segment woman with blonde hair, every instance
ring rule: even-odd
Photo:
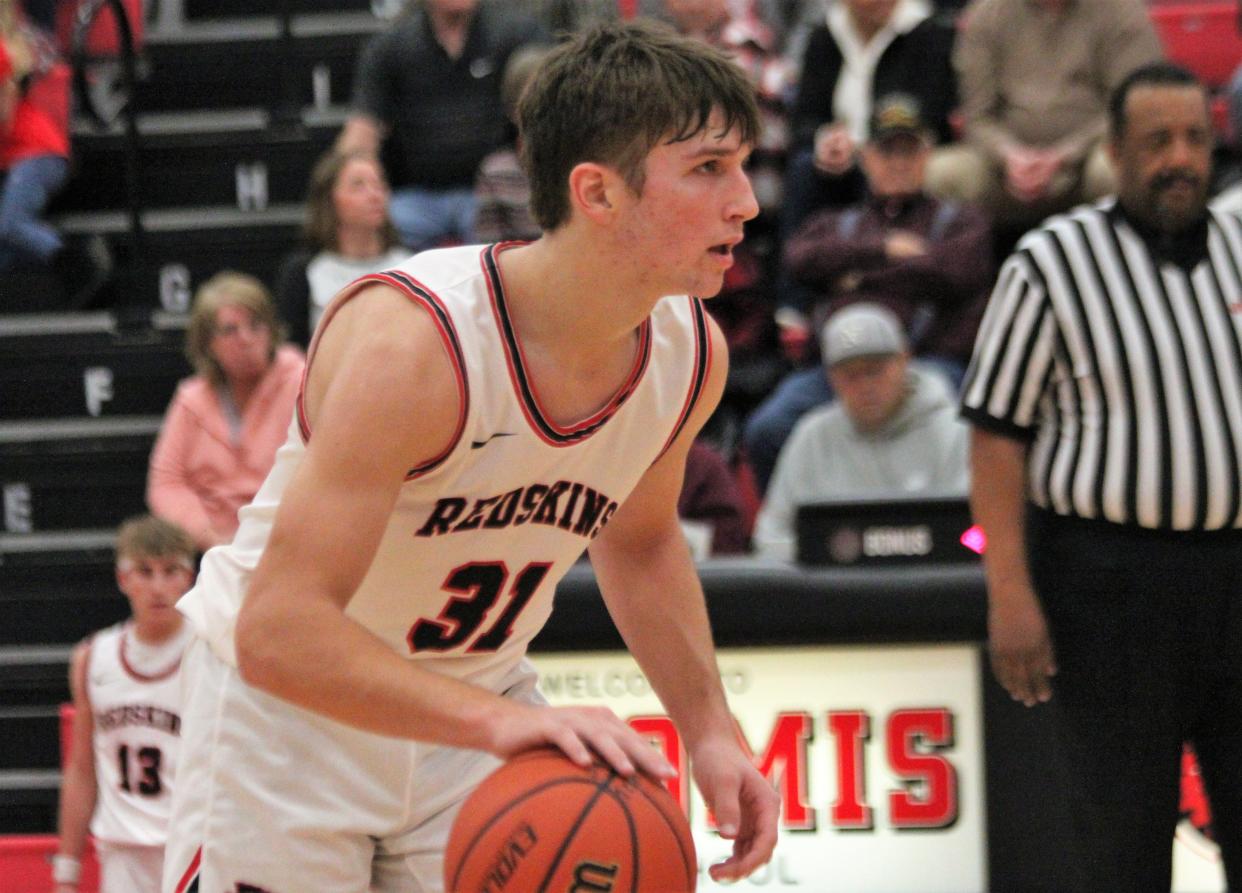
[[[388,216],[389,190],[381,165],[373,155],[364,152],[328,153],[315,165],[309,184],[304,231],[305,248],[283,259],[277,281],[277,303],[281,315],[289,325],[289,340],[306,347],[324,309],[339,290],[360,276],[391,267],[408,258],[411,253],[398,245],[398,235]]]
[[[284,332],[269,291],[256,278],[227,270],[212,277],[197,290],[186,337],[186,354],[197,374],[181,382],[169,407],[150,460],[146,499],[153,513],[186,529],[202,550],[230,540],[238,527],[237,511],[254,497],[287,433],[304,365],[304,355],[295,347],[283,344]]]

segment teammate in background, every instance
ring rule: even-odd
[[[59,847],[52,864],[56,893],[71,893],[78,888],[81,858],[89,828],[101,866],[101,893],[156,893],[159,889],[171,796],[178,755],[180,716],[179,662],[193,632],[174,606],[192,584],[196,550],[188,534],[171,524],[148,515],[126,521],[118,530],[116,548],[116,584],[129,601],[132,615],[128,620],[93,634],[74,649],[70,666],[70,685],[75,712],[72,739],[60,794]]]
[[[173,891],[440,891],[444,842],[459,804],[497,761],[538,746],[555,746],[581,765],[600,759],[621,773],[672,774],[662,757],[611,710],[547,706],[538,695],[525,648],[550,614],[555,584],[589,544],[597,579],[616,624],[685,739],[693,774],[733,854],[709,870],[717,880],[742,878],[767,861],[775,844],[778,798],[739,744],[719,680],[704,599],[675,511],[687,450],[719,399],[727,369],[724,340],[696,297],[716,294],[757,205],[743,166],[759,130],[754,94],[743,73],[717,51],[648,24],[600,24],[552,52],[525,92],[518,114],[540,240],[424,252],[391,271],[365,277],[337,297],[320,324],[294,427],[231,544],[209,551],[196,586],[179,604],[199,635],[186,654],[183,758],[167,854],[164,890]]]

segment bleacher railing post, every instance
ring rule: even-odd
[[[128,262],[119,282],[117,311],[120,316],[139,311],[145,316],[152,304],[141,299],[144,282],[145,236],[141,215],[143,209],[140,173],[140,136],[137,119],[137,100],[138,92],[137,59],[133,27],[122,0],[90,0],[79,7],[72,40],[72,52],[75,84],[79,95],[93,118],[102,123],[101,117],[91,102],[87,85],[86,66],[89,56],[87,44],[91,28],[105,6],[112,11],[119,42],[119,60],[127,99],[120,113],[124,122],[124,155],[128,228],[127,237],[129,251]]]

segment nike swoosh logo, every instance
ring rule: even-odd
[[[497,432],[486,439],[479,441],[472,441],[471,444],[472,449],[478,449],[483,447],[495,439],[503,437],[514,436],[514,432]]]

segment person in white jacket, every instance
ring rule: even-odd
[[[857,303],[841,309],[826,322],[820,342],[826,373],[839,399],[803,417],[783,447],[756,524],[753,543],[760,554],[791,561],[795,552],[795,519],[798,505],[841,499],[907,496],[913,494],[966,495],[968,488],[968,427],[960,421],[948,382],[934,370],[911,363],[907,342],[898,318],[885,307],[872,303]]]

